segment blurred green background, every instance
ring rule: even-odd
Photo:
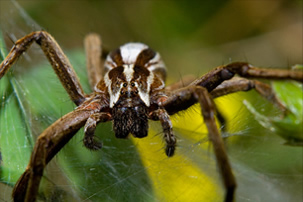
[[[66,0],[38,1],[30,0],[18,2],[37,23],[40,27],[34,25],[21,19],[18,12],[9,11],[10,1],[1,1],[1,25],[6,27],[4,34],[15,33],[17,38],[37,29],[43,29],[51,33],[64,49],[82,48],[82,41],[85,35],[90,32],[97,32],[102,36],[105,47],[110,50],[130,41],[144,42],[161,53],[167,65],[169,73],[174,78],[187,73],[199,75],[216,66],[233,61],[248,61],[254,65],[268,67],[287,67],[293,64],[302,64],[302,1],[298,0],[239,0],[191,1],[142,1],[138,0],[124,1],[98,1]],[[12,32],[13,28],[20,31]]]
[[[169,1],[116,1],[55,0],[51,1],[17,1],[25,12],[17,8],[13,1],[0,1],[0,26],[9,49],[14,41],[30,32],[43,29],[51,33],[70,58],[88,93],[89,89],[85,77],[83,50],[83,39],[88,32],[98,32],[102,37],[105,49],[111,50],[129,41],[143,42],[161,53],[168,70],[168,84],[188,74],[200,76],[216,66],[234,61],[247,61],[257,66],[272,68],[287,68],[295,64],[303,64],[302,1],[276,0],[263,0]],[[100,129],[105,146],[100,155],[89,152],[84,153],[81,142],[82,134],[77,135],[71,143],[76,146],[71,151],[67,150],[57,160],[61,166],[49,165],[56,171],[48,172],[48,179],[58,175],[57,180],[49,180],[61,188],[53,193],[65,192],[69,181],[79,192],[74,197],[80,200],[85,199],[111,201],[130,201],[141,194],[140,199],[146,201],[183,201],[181,196],[194,195],[190,191],[197,187],[204,200],[222,201],[222,189],[214,161],[211,156],[211,150],[198,147],[205,136],[190,124],[197,121],[197,116],[191,114],[198,110],[192,109],[178,117],[173,117],[175,130],[180,140],[178,162],[164,158],[162,150],[157,150],[158,160],[144,155],[139,142],[132,143],[114,139],[110,123]],[[253,92],[227,97],[217,101],[228,120],[229,137],[227,146],[238,182],[237,201],[297,201],[303,197],[302,148],[283,146],[283,139],[262,128],[253,118],[242,104],[243,98],[248,99],[263,112],[273,116],[280,114],[272,106],[263,100]],[[29,108],[25,114],[33,123],[31,129],[34,136],[38,135],[42,130],[62,115],[72,110],[74,106],[70,102],[58,83],[52,71],[39,50],[38,46],[34,46],[17,64],[23,67],[13,68],[13,75],[17,77],[15,86],[20,87],[20,92],[27,94],[23,98],[28,106],[40,106],[41,110]],[[206,185],[209,181],[200,186],[189,180],[196,178],[201,178],[201,174],[193,175],[188,166],[192,168],[197,166],[214,180],[215,185],[210,188]],[[170,186],[172,190],[167,190],[160,178],[155,183],[149,170],[159,173],[165,173],[164,178],[173,182],[182,179],[180,186],[187,187],[178,193],[178,185]],[[193,130],[189,132],[182,128],[186,123],[179,117],[185,116]],[[2,185],[6,195],[0,195],[2,200],[8,200],[10,187]],[[44,63],[43,70],[35,70],[40,61]],[[199,201],[201,196],[197,194],[191,201]],[[159,144],[154,138],[147,145]],[[72,178],[73,171],[83,178]],[[149,168],[142,159],[150,160]],[[185,185],[185,181],[190,181],[193,186]],[[169,175],[177,170],[174,178]],[[109,135],[103,136],[104,131],[108,131]],[[56,91],[56,95],[48,93]],[[75,193],[73,189],[67,193]],[[158,137],[157,132],[152,137]],[[164,177],[158,173],[158,178]],[[216,185],[218,190],[212,190]],[[61,170],[67,172],[62,175]]]

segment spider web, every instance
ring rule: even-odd
[[[200,117],[199,107],[195,106],[190,109],[172,117],[175,132],[178,139],[177,155],[172,158],[167,158],[164,153],[164,146],[161,135],[161,127],[155,122],[150,123],[151,127],[148,138],[123,140],[116,139],[111,129],[111,123],[99,125],[96,133],[103,142],[104,147],[99,152],[92,152],[84,148],[82,143],[83,131],[79,131],[75,136],[47,167],[40,188],[40,200],[75,201],[222,201],[224,190],[216,166],[211,147],[207,139],[207,133]],[[0,95],[1,99],[0,120],[1,181],[0,190],[0,199],[4,201],[10,201],[12,186],[24,170],[28,162],[35,138],[48,126],[63,115],[73,110],[74,106],[69,99],[50,66],[45,60],[38,46],[33,46],[29,52],[17,62],[12,71],[0,81]],[[223,107],[219,108],[227,118],[228,131],[222,135],[229,137],[226,143],[238,184],[237,195],[238,201],[297,201],[301,199],[303,182],[302,169],[302,149],[283,146],[281,138],[264,129],[255,121],[242,104],[243,96],[261,109],[266,109],[266,113],[279,114],[269,104],[258,100],[256,93],[240,94],[217,99],[218,106],[228,106],[233,110],[227,110]],[[5,38],[17,39],[32,31],[41,30],[40,26],[32,20],[22,8],[14,1],[5,1],[5,9],[2,1],[0,20],[1,30]],[[83,50],[65,51],[77,73],[86,92],[90,92],[85,69],[85,59]],[[2,42],[0,49],[5,49]]]

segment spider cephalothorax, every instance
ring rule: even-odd
[[[277,105],[280,109],[286,110],[276,97],[270,86],[256,80],[249,80],[244,78],[232,79],[235,74],[248,78],[283,79],[290,79],[303,82],[303,71],[297,70],[277,70],[256,68],[244,62],[238,62],[217,67],[208,73],[197,79],[185,78],[176,83],[166,87],[164,82],[166,75],[165,67],[158,53],[141,43],[129,43],[110,53],[104,64],[101,60],[101,41],[97,34],[90,34],[85,40],[85,45],[87,56],[87,66],[90,84],[93,92],[87,95],[83,91],[80,83],[71,65],[56,41],[46,31],[36,31],[18,40],[5,59],[0,65],[0,80],[12,65],[33,42],[37,42],[41,47],[71,99],[78,106],[75,110],[65,115],[50,126],[38,137],[27,169],[19,179],[14,188],[13,195],[15,201],[35,201],[44,167],[73,136],[84,125],[84,144],[88,149],[99,150],[103,145],[94,138],[94,133],[97,124],[102,122],[113,121],[113,128],[117,138],[126,138],[130,133],[137,137],[145,137],[148,133],[148,120],[160,121],[163,131],[163,138],[166,144],[165,152],[168,157],[174,156],[176,143],[170,116],[191,106],[196,103],[200,104],[203,118],[208,130],[208,136],[213,148],[226,191],[225,201],[233,201],[236,183],[222,139],[215,120],[216,108],[213,102],[213,98],[239,91],[245,91],[254,89],[262,96]]]

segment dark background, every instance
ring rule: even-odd
[[[174,77],[188,73],[199,75],[216,66],[233,61],[248,61],[256,66],[273,67],[288,67],[297,63],[302,64],[302,1],[276,0],[243,0],[189,1],[141,1],[137,0],[123,1],[83,1],[79,0],[49,1],[34,1],[28,0],[18,2],[37,23],[40,27],[31,26],[18,17],[18,13],[7,12],[11,3],[7,0],[0,1],[1,9],[1,25],[8,24],[15,29],[23,30],[16,33],[16,38],[37,29],[43,29],[51,33],[61,46],[67,49],[82,48],[82,41],[85,35],[90,32],[97,32],[102,36],[105,48],[111,50],[129,41],[137,41],[145,43],[161,53],[167,65],[169,74]],[[4,32],[11,32],[6,28]]]

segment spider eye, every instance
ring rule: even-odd
[[[122,89],[120,93],[123,95],[124,93],[124,91]]]
[[[134,87],[135,85],[135,83],[131,83],[131,86]]]
[[[127,85],[127,83],[125,83],[124,82],[123,87],[126,87]]]

